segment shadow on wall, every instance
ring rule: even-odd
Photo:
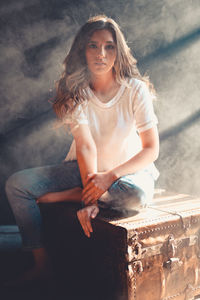
[[[39,78],[41,73],[44,72],[44,67],[43,63],[45,60],[45,58],[49,56],[54,49],[57,46],[61,43],[61,38],[59,37],[53,37],[45,42],[41,43],[40,44],[25,50],[24,53],[25,61],[21,66],[21,70],[25,77],[35,78]]]
[[[183,131],[187,129],[189,127],[194,125],[194,123],[198,122],[200,118],[200,110],[199,110],[193,114],[185,120],[181,122],[176,125],[169,128],[160,133],[160,139],[161,143],[169,138],[169,137],[178,135],[179,134]]]
[[[157,49],[153,52],[146,56],[142,58],[139,62],[140,67],[145,69],[146,68],[151,64],[153,60],[157,60],[161,58],[164,58],[164,56],[171,56],[182,50],[192,43],[196,40],[200,38],[200,28],[198,28],[186,35],[172,42],[172,43],[165,46],[162,46]]]
[[[62,62],[71,43],[74,34],[82,23],[90,16],[95,14],[104,13],[116,19],[121,26],[126,35],[131,37],[130,43],[133,47],[139,62],[139,66],[143,74],[147,69],[159,95],[164,93],[163,99],[155,104],[158,116],[161,116],[161,154],[158,164],[161,174],[160,185],[167,188],[181,190],[185,188],[185,192],[193,190],[200,193],[197,181],[196,161],[198,145],[191,134],[192,130],[196,128],[200,115],[199,108],[195,110],[198,97],[193,97],[192,104],[182,105],[183,111],[189,106],[188,113],[177,113],[179,107],[178,98],[182,97],[182,85],[189,90],[184,79],[180,88],[173,85],[177,79],[180,66],[190,60],[184,52],[196,42],[200,35],[200,30],[195,20],[198,12],[194,1],[183,0],[182,7],[177,0],[173,3],[169,0],[162,3],[157,0],[148,3],[125,0],[116,0],[114,6],[111,0],[92,1],[64,0],[32,0],[28,3],[24,0],[20,0],[15,3],[9,2],[2,7],[0,23],[0,37],[2,41],[2,55],[0,59],[2,75],[0,122],[1,166],[0,173],[1,177],[0,186],[0,224],[12,223],[14,221],[4,193],[4,184],[9,175],[18,170],[35,166],[59,162],[64,158],[69,148],[72,138],[66,131],[60,128],[56,130],[52,129],[55,116],[48,101],[53,95],[52,87],[55,81],[60,75]],[[194,13],[190,25],[185,24],[181,27],[174,22],[168,30],[166,25],[171,19],[172,9],[176,16],[180,15],[179,22],[184,19],[184,13]],[[191,65],[190,76],[196,84],[196,67],[199,63],[196,58],[196,65]],[[186,162],[179,163],[180,154],[190,162],[190,169],[186,170]],[[174,172],[173,182],[169,180],[172,165],[178,166]],[[190,174],[195,174],[195,186],[189,184]],[[180,185],[178,170],[184,171],[185,175]],[[166,105],[169,95],[170,91],[172,93],[170,103]],[[192,86],[195,96],[199,90]],[[174,97],[175,93],[180,93],[180,97]],[[189,151],[190,143],[195,147]],[[182,72],[182,78],[187,75]],[[168,84],[171,80],[170,90]],[[148,49],[148,41],[151,45]],[[189,158],[193,156],[193,161]]]

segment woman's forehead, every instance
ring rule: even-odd
[[[93,32],[89,39],[89,41],[95,41],[93,42],[97,41],[96,42],[100,41],[109,42],[114,42],[113,36],[112,34],[109,30],[105,29],[100,29],[102,30],[97,30]]]

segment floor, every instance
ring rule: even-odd
[[[99,300],[98,295],[96,299],[84,295],[80,287],[75,285],[73,287],[69,285],[67,279],[63,280],[64,284],[59,282],[54,278],[45,282],[34,281],[29,284],[25,286],[19,287],[14,287],[6,286],[5,282],[8,282],[13,279],[17,277],[19,274],[28,269],[32,266],[33,262],[31,254],[28,252],[22,252],[20,249],[15,251],[0,251],[0,300]]]
[[[42,282],[34,281],[29,284],[25,286],[17,287],[10,286],[6,286],[5,282],[8,282],[14,278],[15,278],[21,273],[31,267],[32,263],[32,258],[29,253],[25,254],[19,250],[17,251],[9,251],[5,252],[0,250],[0,299],[3,300],[35,300],[61,300],[62,298],[71,300],[71,297],[62,297],[62,295],[59,295],[58,289],[55,282],[53,280],[41,283]]]
[[[5,283],[17,277],[32,266],[33,262],[32,256],[30,252],[22,252],[21,247],[21,236],[20,238],[18,227],[11,225],[4,225],[0,227],[0,300],[26,300],[36,300],[60,300],[55,283],[51,279],[51,282],[46,282],[41,284],[41,282],[31,282],[29,285],[21,287],[7,287]]]

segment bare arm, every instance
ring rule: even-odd
[[[77,158],[81,175],[83,186],[87,185],[86,184],[86,180],[88,173],[97,173],[97,163],[96,150],[96,146],[91,135],[88,125],[84,124],[84,125],[75,126],[71,125],[71,129],[76,143]],[[72,189],[58,192],[50,193],[43,195],[37,199],[37,203],[41,203],[58,202],[68,200],[68,199],[80,202],[82,188],[76,188]]]
[[[90,181],[84,189],[83,192],[83,199],[86,204],[90,203],[91,204],[95,202],[112,184],[116,180],[121,177],[128,174],[134,173],[140,170],[157,159],[159,151],[159,139],[158,134],[157,127],[154,127],[141,133],[140,134],[141,141],[142,145],[142,150],[126,162],[122,164],[111,170],[106,171],[101,173],[93,174]]]
[[[82,180],[82,183],[84,187],[87,185],[88,175],[92,173],[97,173],[97,149],[89,128],[87,124],[83,124],[76,127],[71,126],[71,130],[75,140],[76,146],[76,154]],[[90,234],[93,232],[91,222],[91,218],[95,218],[99,211],[96,201],[93,201],[93,205],[89,204],[90,205],[81,209],[77,212],[77,216],[84,232],[87,237],[90,237]]]
[[[97,172],[97,153],[96,146],[90,131],[89,127],[85,124],[82,124],[76,127],[72,126],[71,125],[71,130],[75,140],[76,146],[76,151],[77,159],[79,167],[83,185],[85,187],[88,174]]]
[[[142,150],[128,161],[110,171],[116,179],[127,174],[134,173],[142,169],[149,164],[153,162],[158,158],[159,150],[159,139],[157,127],[154,127],[150,129],[140,133],[140,137],[142,145]]]

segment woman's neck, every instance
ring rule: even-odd
[[[90,83],[90,86],[94,93],[101,102],[105,103],[112,99],[116,94],[119,89],[120,85],[116,82],[115,78],[112,73],[112,76],[105,76],[105,75],[96,77],[98,76],[93,77]]]
[[[104,94],[105,94],[109,91],[114,87],[116,86],[116,81],[114,76],[113,73],[109,73],[109,74],[97,76],[93,76],[91,79],[90,85],[93,91],[97,93]]]

